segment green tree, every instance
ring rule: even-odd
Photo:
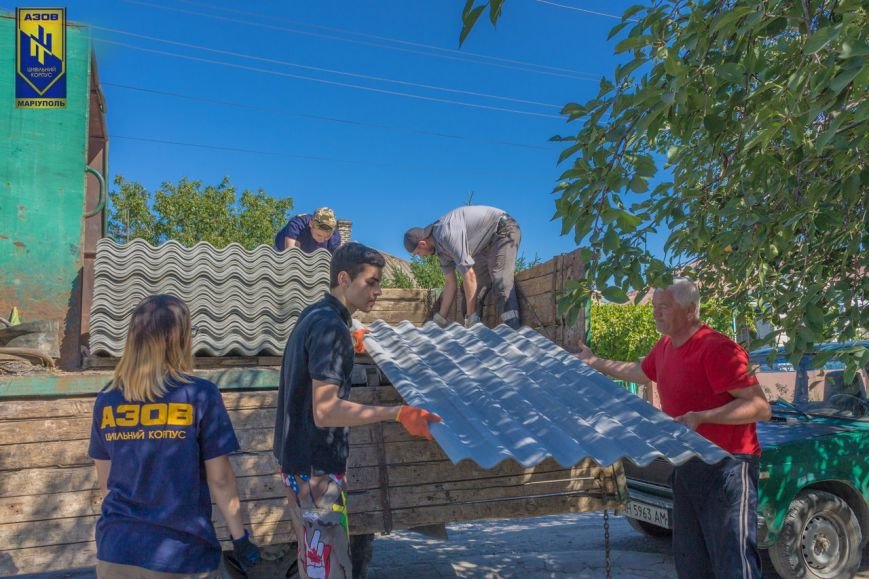
[[[289,198],[279,199],[272,197],[260,189],[255,193],[244,191],[240,197],[238,218],[241,235],[240,243],[249,249],[262,244],[271,245],[277,232],[286,224],[289,212],[293,207],[293,200]]]
[[[137,238],[143,238],[154,244],[156,237],[155,218],[149,208],[150,193],[139,183],[125,181],[122,176],[118,176],[113,180],[119,189],[109,192],[110,215],[108,222],[108,236],[118,242],[124,242]]]
[[[176,185],[165,181],[153,196],[141,185],[118,176],[114,182],[120,189],[110,193],[109,235],[117,241],[123,242],[140,237],[155,245],[173,239],[186,246],[205,241],[221,248],[235,241],[249,250],[261,244],[272,244],[275,234],[285,223],[293,203],[292,198],[276,199],[261,190],[256,192],[244,191],[237,198],[236,189],[227,177],[217,186],[203,185],[201,181],[182,178]]]
[[[558,182],[556,208],[566,234],[572,231],[578,244],[584,245],[589,278],[573,287],[565,307],[574,313],[594,290],[614,301],[624,301],[630,288],[660,287],[669,283],[675,269],[691,272],[709,293],[731,306],[756,302],[761,315],[786,335],[793,360],[816,343],[829,339],[852,340],[869,325],[869,235],[867,146],[869,142],[869,57],[866,0],[733,0],[718,2],[662,0],[629,8],[609,36],[616,39],[615,52],[627,57],[589,102],[566,104],[562,113],[580,125],[576,133],[552,138],[567,145],[558,160],[568,165]],[[476,5],[470,0],[465,5],[460,41],[465,38],[487,5],[493,24],[501,14],[502,0]],[[648,252],[647,237],[663,227],[671,231],[665,247],[674,263],[668,264]],[[861,364],[869,363],[869,350],[861,350]]]
[[[172,239],[186,246],[192,245],[200,241],[206,241],[217,247],[223,247],[234,241],[240,241],[241,233],[234,206],[236,201],[235,189],[226,178],[216,186],[207,185],[203,188],[201,181],[182,178],[176,185],[165,181],[155,193],[153,208],[157,218],[157,228],[158,238],[162,241]]]

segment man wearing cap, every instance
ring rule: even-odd
[[[298,247],[308,254],[319,248],[323,248],[334,254],[341,242],[340,235],[337,229],[337,221],[334,211],[326,206],[316,210],[313,215],[301,214],[295,216],[279,231],[275,238],[275,249],[280,252],[293,247]]]
[[[407,250],[414,255],[423,257],[436,253],[445,276],[445,284],[439,313],[435,314],[434,321],[443,328],[447,323],[446,316],[456,295],[457,283],[455,273],[457,269],[462,274],[467,310],[466,327],[480,322],[480,312],[477,312],[478,278],[491,280],[491,292],[495,295],[500,321],[515,329],[520,327],[518,303],[514,282],[515,261],[521,237],[521,231],[516,221],[504,211],[493,207],[478,205],[471,205],[458,208],[444,215],[432,224],[424,228],[416,227],[409,229],[404,236],[404,244]]]

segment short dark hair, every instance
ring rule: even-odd
[[[414,227],[407,230],[404,236],[404,246],[409,253],[413,253],[416,249],[420,241],[428,239],[432,234],[433,228],[433,224],[424,228]]]
[[[351,242],[339,247],[332,258],[330,276],[330,287],[334,288],[338,286],[338,276],[341,271],[346,271],[350,276],[351,280],[356,278],[366,264],[383,269],[385,266],[385,259],[381,253],[376,250],[356,242]]]

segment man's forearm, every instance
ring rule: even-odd
[[[445,318],[447,318],[448,314],[456,293],[456,287],[455,274],[453,273],[446,277],[444,289],[441,300],[441,304],[439,314]]]
[[[466,311],[468,316],[470,316],[475,313],[477,289],[477,282],[475,273],[473,269],[469,269],[463,276],[463,284],[467,310]]]
[[[747,424],[768,419],[769,413],[769,406],[765,400],[737,398],[726,404],[719,407],[707,410],[693,412],[700,423],[731,425]]]
[[[380,406],[361,404],[337,398],[331,401],[317,404],[314,414],[316,425],[321,428],[336,427],[347,427],[358,426],[380,422],[395,421],[399,410],[400,406]]]
[[[644,384],[650,382],[649,378],[645,375],[639,362],[628,362],[609,360],[595,356],[587,360],[586,363],[596,370],[600,372],[616,379],[639,384]]]

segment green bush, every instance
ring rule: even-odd
[[[391,288],[410,289],[416,287],[412,276],[408,275],[406,272],[399,268],[394,268],[391,276],[384,277],[381,284],[382,288]]]
[[[651,305],[592,304],[590,315],[590,345],[596,355],[609,359],[625,361],[636,361],[647,354],[661,336],[656,329]],[[732,314],[730,309],[715,301],[709,301],[701,304],[701,319],[712,328],[733,338]]]

